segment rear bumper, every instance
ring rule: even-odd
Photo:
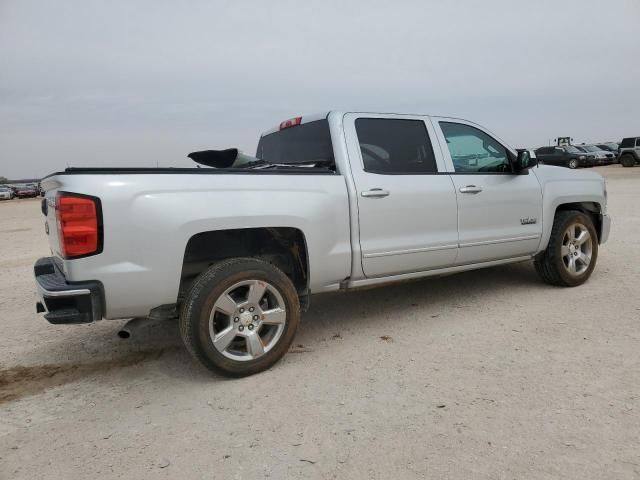
[[[599,241],[600,244],[604,244],[608,239],[610,233],[611,225],[611,217],[604,213],[601,217],[601,229]]]
[[[68,282],[62,272],[56,264],[53,257],[40,258],[35,264],[34,269],[38,300],[36,304],[37,313],[44,313],[44,317],[52,324],[67,324],[90,323],[103,318],[104,294],[102,285],[99,281]]]

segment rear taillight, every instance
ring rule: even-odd
[[[66,258],[77,258],[99,253],[102,248],[101,212],[99,199],[89,196],[67,193],[59,193],[56,200],[56,212],[59,242],[62,256]]]

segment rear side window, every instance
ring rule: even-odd
[[[639,136],[636,140],[636,146],[640,147],[640,138]]]
[[[324,162],[328,161],[333,162],[333,151],[328,121],[323,119],[285,128],[273,133],[263,136],[258,143],[256,157],[264,160],[270,163],[291,164],[310,163],[320,161]]]
[[[620,146],[620,148],[629,148],[634,146],[634,144],[635,138],[624,138],[621,143]]]
[[[543,147],[539,149],[538,149],[536,153],[539,154],[546,155],[554,153],[554,148],[552,147]]]
[[[359,118],[354,121],[364,165],[364,170],[371,173],[388,174],[414,174],[437,173],[437,168],[432,146],[424,121],[418,120],[372,118]]]

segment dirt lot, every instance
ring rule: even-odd
[[[236,381],[213,376],[192,360],[183,348],[175,324],[148,325],[127,341],[115,336],[122,321],[106,321],[84,326],[53,326],[34,314],[34,290],[31,268],[35,259],[48,253],[38,199],[0,203],[0,372],[0,479],[75,478],[363,478],[628,479],[640,477],[640,170],[613,166],[599,169],[608,179],[610,212],[615,220],[610,240],[601,251],[595,274],[586,285],[573,289],[552,288],[539,282],[530,264],[520,264],[348,294],[315,296],[291,352],[269,372]]]

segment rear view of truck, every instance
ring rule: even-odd
[[[102,284],[96,281],[67,282],[64,270],[64,260],[76,259],[101,253],[103,242],[102,213],[100,200],[92,196],[62,191],[54,188],[50,190],[42,201],[42,211],[46,218],[45,227],[53,256],[39,259],[33,267],[39,296],[37,311],[44,314],[45,318],[53,324],[68,323],[88,323],[102,318],[104,298]]]
[[[238,149],[212,150],[191,153],[188,157],[208,168],[73,168],[50,175],[41,181],[46,193],[42,206],[52,256],[38,260],[34,267],[38,294],[37,311],[53,324],[87,323],[103,319],[171,319],[179,321],[181,336],[189,351],[208,368],[233,376],[248,375],[266,369],[286,353],[311,292],[338,290],[351,271],[349,198],[344,177],[336,171],[327,113],[286,121],[260,137],[257,158],[239,154]]]

